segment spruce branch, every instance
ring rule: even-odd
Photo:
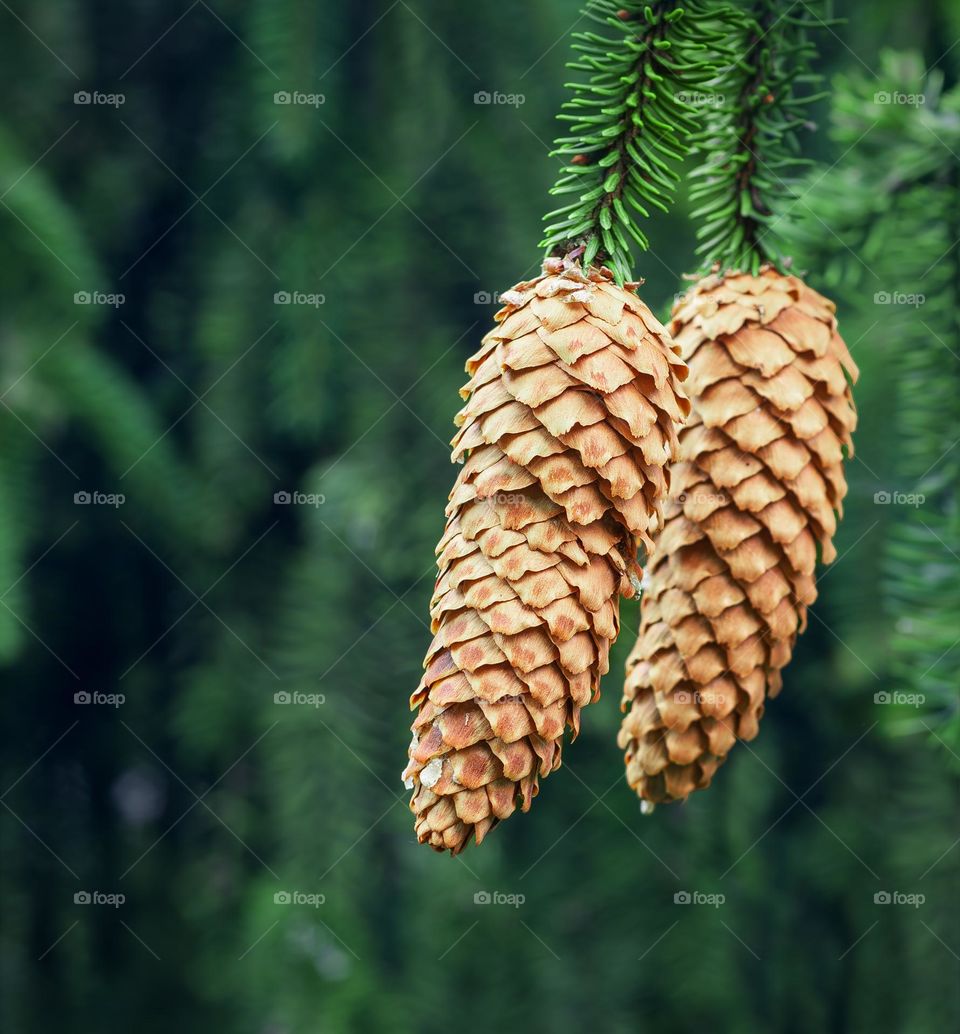
[[[888,708],[884,723],[891,732],[918,733],[948,746],[948,761],[960,753],[960,647],[956,646],[960,616],[960,447],[956,446],[960,414],[960,372],[954,355],[960,352],[960,164],[960,86],[945,91],[943,71],[928,68],[920,52],[882,52],[876,76],[857,71],[835,79],[831,134],[844,158],[836,167],[818,175],[808,201],[815,218],[788,226],[797,257],[846,294],[848,318],[860,325],[865,346],[879,353],[875,371],[887,381],[873,388],[895,433],[888,457],[870,460],[888,477],[874,501],[889,504],[871,512],[886,540],[878,588],[891,621],[887,656],[889,685],[924,702],[923,708]]]
[[[553,154],[566,160],[551,194],[577,196],[575,200],[547,214],[544,246],[549,255],[563,255],[580,248],[584,267],[598,261],[609,265],[620,283],[631,278],[631,240],[644,252],[650,244],[636,217],[648,218],[652,209],[668,212],[680,177],[675,167],[689,152],[698,125],[691,95],[700,90],[715,72],[722,14],[727,8],[697,0],[682,5],[674,0],[654,4],[589,0],[584,14],[607,30],[604,35],[591,30],[575,33],[573,48],[579,56],[567,67],[586,74],[584,80],[566,84],[572,93],[558,118],[570,124],[570,135],[559,137]]]
[[[829,25],[820,16],[821,2],[805,3],[785,14],[778,0],[753,0],[736,15],[737,52],[742,56],[723,69],[712,85],[716,102],[695,147],[704,160],[692,174],[691,201],[697,205],[691,216],[700,221],[698,254],[704,256],[704,266],[745,269],[753,273],[769,261],[782,270],[787,263],[776,224],[785,217],[783,203],[794,200],[798,175],[812,162],[801,157],[800,131],[814,129],[807,113],[808,106],[826,95],[815,90],[821,77],[810,70],[818,51],[811,39],[811,31]]]

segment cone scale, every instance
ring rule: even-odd
[[[755,737],[766,699],[780,692],[781,674],[817,594],[814,574],[818,550],[824,563],[836,558],[832,539],[846,490],[842,450],[851,455],[856,416],[849,385],[858,371],[837,331],[834,305],[798,279],[767,267],[755,275],[732,273],[705,277],[675,305],[670,330],[689,365],[692,413],[680,437],[680,460],[672,467],[673,493],[644,582],[639,638],[628,659],[619,744],[624,750],[629,785],[649,804],[679,800],[706,786],[737,740]]]
[[[404,780],[410,790],[417,838],[437,850],[458,853],[472,838],[478,845],[495,825],[519,808],[528,811],[541,779],[560,765],[564,728],[578,732],[581,708],[597,698],[610,647],[619,632],[619,597],[633,595],[638,583],[637,546],[649,550],[662,522],[662,505],[669,483],[665,465],[677,454],[677,430],[690,408],[679,386],[687,372],[669,335],[631,288],[619,288],[608,269],[583,269],[571,259],[549,258],[541,275],[504,293],[495,325],[466,365],[470,380],[461,392],[467,402],[457,417],[452,459],[464,462],[448,504],[446,529],[437,549],[439,574],[431,604],[433,640],[424,662],[425,674],[410,703],[417,710]]]

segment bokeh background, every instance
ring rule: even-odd
[[[416,845],[400,776],[409,735],[407,697],[418,681],[450,467],[447,450],[465,360],[492,319],[495,293],[537,269],[540,219],[557,165],[549,155],[578,1],[459,5],[430,0],[337,3],[284,0],[12,0],[0,3],[0,231],[0,654],[2,668],[0,1025],[7,1031],[230,1031],[269,1034],[356,1031],[850,1031],[943,1032],[960,1021],[956,732],[960,621],[958,273],[960,266],[960,22],[955,0],[846,2],[819,38],[827,90],[803,150],[815,160],[797,200],[785,203],[800,269],[838,301],[842,330],[863,372],[857,396],[862,415],[837,563],[821,575],[820,598],[758,739],[737,749],[708,792],[645,818],[625,784],[615,738],[625,635],[581,736],[532,808],[454,861]],[[685,201],[650,228],[655,250],[637,261],[645,298],[664,315],[694,264],[695,228]],[[676,904],[680,892],[715,896],[710,904]],[[476,103],[484,90],[513,100]]]

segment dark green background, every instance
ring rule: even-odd
[[[758,740],[738,748],[709,791],[645,819],[622,779],[617,707],[629,635],[618,645],[602,700],[584,714],[584,732],[532,807],[455,861],[416,845],[400,776],[409,737],[407,699],[419,677],[443,506],[454,472],[446,454],[465,361],[493,316],[487,296],[536,271],[540,220],[556,165],[548,156],[577,2],[460,5],[431,0],[367,3],[16,0],[0,5],[0,230],[0,651],[3,667],[1,1027],[11,1031],[229,1031],[271,1034],[354,1031],[947,1031],[960,1019],[956,758],[947,733],[957,667],[948,650],[933,707],[897,709],[873,701],[927,672],[891,660],[890,641],[924,642],[880,604],[900,507],[874,505],[874,492],[914,488],[903,469],[903,354],[928,344],[931,362],[918,389],[940,453],[956,436],[957,106],[930,132],[914,110],[881,109],[861,139],[828,134],[829,113],[936,66],[953,86],[960,58],[956,4],[845,3],[846,25],[822,31],[823,72],[841,74],[805,147],[822,163],[794,211],[810,282],[838,299],[842,330],[864,372],[857,396],[862,415],[839,554]],[[683,203],[650,228],[655,250],[636,262],[648,302],[664,313],[693,261],[695,233]],[[911,569],[919,602],[957,591],[953,547],[927,540],[934,559]],[[942,211],[900,183],[908,138],[932,168]],[[879,291],[926,292],[929,309],[877,308]],[[880,65],[881,46],[917,50],[914,70]],[[322,506],[274,505],[279,490],[323,493]],[[77,491],[124,494],[123,506],[75,505]],[[319,107],[274,104],[280,90],[324,94]],[[479,90],[525,95],[520,107],[474,104]],[[673,903],[681,890],[726,896],[720,908]],[[124,94],[121,107],[73,103],[82,90]],[[121,907],[74,904],[81,891],[125,895]],[[323,294],[322,306],[274,304],[279,291]],[[122,306],[74,304],[81,291],[124,294]],[[524,895],[522,906],[474,904],[479,891]],[[925,895],[922,906],[874,904],[881,891]],[[325,895],[321,906],[274,903],[282,890]],[[76,693],[124,694],[121,706],[75,703]],[[276,692],[324,695],[320,706],[275,703]],[[624,628],[635,627],[636,604],[624,605]]]

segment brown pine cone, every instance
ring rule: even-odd
[[[797,635],[806,625],[806,608],[816,599],[817,544],[826,563],[836,556],[831,540],[846,491],[841,446],[851,454],[856,415],[846,374],[855,381],[858,371],[836,329],[835,306],[796,278],[766,267],[757,276],[733,273],[705,277],[675,306],[670,328],[689,365],[692,414],[680,437],[680,462],[673,466],[673,496],[644,583],[639,638],[628,660],[619,745],[626,750],[627,781],[647,803],[681,800],[707,785],[737,739],[751,740],[756,734],[767,696],[776,696]]]
[[[468,401],[456,418],[453,459],[466,460],[449,498],[446,530],[438,548],[440,573],[431,604],[433,641],[425,660],[425,674],[410,703],[417,711],[404,779],[413,792],[411,803],[418,840],[456,855],[473,835],[478,845],[493,826],[520,806],[527,811],[540,779],[559,766],[564,727],[578,731],[580,709],[598,696],[600,676],[607,671],[609,647],[619,632],[619,595],[633,595],[637,579],[636,552],[662,525],[661,502],[669,486],[664,466],[677,452],[676,428],[690,409],[678,385],[687,373],[667,332],[633,292],[616,286],[608,269],[583,270],[570,260],[548,259],[542,275],[503,294],[497,324],[465,367],[471,379],[461,393]]]

